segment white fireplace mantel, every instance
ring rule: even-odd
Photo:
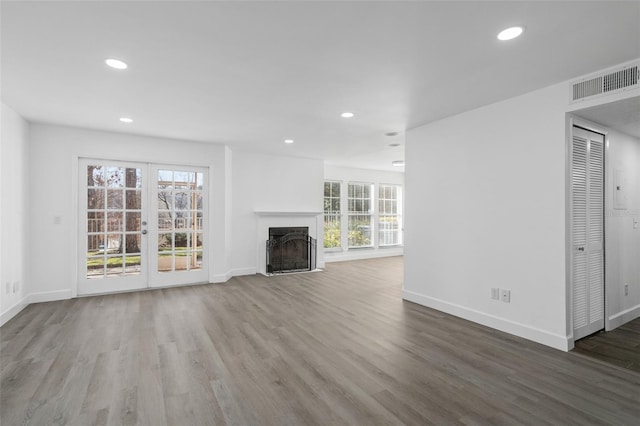
[[[322,246],[324,227],[323,211],[271,211],[261,210],[254,212],[257,217],[257,233],[256,237],[257,253],[257,272],[266,276],[266,248],[265,244],[269,237],[269,227],[307,227],[309,231],[309,235],[316,239],[318,245],[316,250],[317,258],[317,268],[324,268],[324,259]]]

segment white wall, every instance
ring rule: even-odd
[[[321,212],[323,208],[322,202],[323,186],[323,162],[319,160],[273,156],[238,150],[233,150],[232,189],[233,220],[232,235],[232,275],[253,274],[257,269],[257,250],[256,237],[258,220],[257,211],[300,212]],[[318,265],[323,263],[321,250],[318,250]]]
[[[346,186],[348,182],[372,183],[376,185],[381,184],[391,184],[404,186],[404,173],[400,172],[393,172],[325,165],[324,170],[324,180],[339,181],[343,183],[343,196],[342,205],[347,207],[346,198]],[[345,247],[338,249],[333,249],[325,250],[324,255],[326,262],[341,261],[369,258],[403,255],[404,249],[401,245],[400,247],[365,248],[349,249]],[[376,235],[376,229],[374,226],[374,235]],[[342,223],[345,227],[347,223]]]
[[[607,331],[636,318],[640,317],[640,140],[613,130],[608,130],[608,147],[606,153],[606,180],[607,184],[605,193],[606,229],[606,252],[606,275]],[[627,199],[626,209],[615,209],[614,199],[616,192],[614,174],[616,170],[623,170],[625,175],[623,184]],[[629,288],[628,295],[623,291],[626,283]]]
[[[568,348],[568,335],[565,252],[565,199],[566,159],[565,112],[567,101],[567,86],[559,84],[410,130],[407,134],[406,150],[405,269],[404,298],[495,328],[564,350]],[[511,303],[491,299],[491,287],[511,290]]]
[[[220,145],[170,140],[57,126],[34,124],[30,129],[29,183],[30,215],[29,220],[31,231],[29,238],[31,301],[63,299],[73,296],[77,283],[77,222],[78,158],[82,157],[209,167],[210,189],[210,281],[225,281],[228,277],[228,267],[225,263],[225,241],[229,236],[225,225],[226,209],[224,193],[225,189],[225,147]],[[55,215],[61,218],[60,224],[54,224]]]
[[[210,282],[227,281],[231,276],[257,272],[256,225],[258,220],[257,211],[322,212],[323,161],[271,156],[233,150],[221,145],[138,136],[43,124],[28,124],[3,104],[2,115],[2,219],[2,281],[18,282],[19,294],[2,297],[2,321],[8,320],[28,303],[64,299],[75,296],[77,283],[78,193],[78,158],[100,158],[127,161],[210,167]],[[27,246],[29,255],[27,279],[20,265]],[[323,265],[321,249],[318,253],[318,264]],[[5,199],[15,199],[16,203],[9,205]]]
[[[0,182],[1,195],[0,214],[0,326],[27,305],[25,286],[28,282],[26,264],[32,269],[29,246],[27,239],[28,233],[27,220],[28,204],[28,197],[27,193],[29,177],[28,170],[28,123],[3,102],[1,105]]]

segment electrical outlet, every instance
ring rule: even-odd
[[[627,296],[629,295],[629,286],[626,282],[624,285],[624,295]]]
[[[498,288],[491,288],[491,298],[494,300],[500,300],[500,289]]]
[[[13,283],[13,293],[17,293],[19,289],[19,281],[17,281]]]
[[[510,290],[506,290],[504,289],[502,290],[501,291],[501,300],[506,303],[510,303]]]
[[[11,292],[11,284],[10,282],[6,282],[5,287],[6,291],[5,289],[6,294],[12,293]]]

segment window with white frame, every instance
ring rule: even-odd
[[[398,245],[402,244],[402,187],[398,185],[379,184],[378,189],[378,244],[380,247]]]
[[[328,249],[341,247],[341,183],[334,181],[324,181],[324,248]]]
[[[348,248],[359,247],[369,247],[373,246],[372,230],[373,226],[373,214],[372,207],[373,184],[369,183],[348,183]]]

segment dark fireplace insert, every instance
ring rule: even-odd
[[[316,269],[316,239],[309,236],[308,227],[273,227],[269,229],[269,238],[266,242],[266,270],[268,274],[287,273],[294,272],[311,271]]]

